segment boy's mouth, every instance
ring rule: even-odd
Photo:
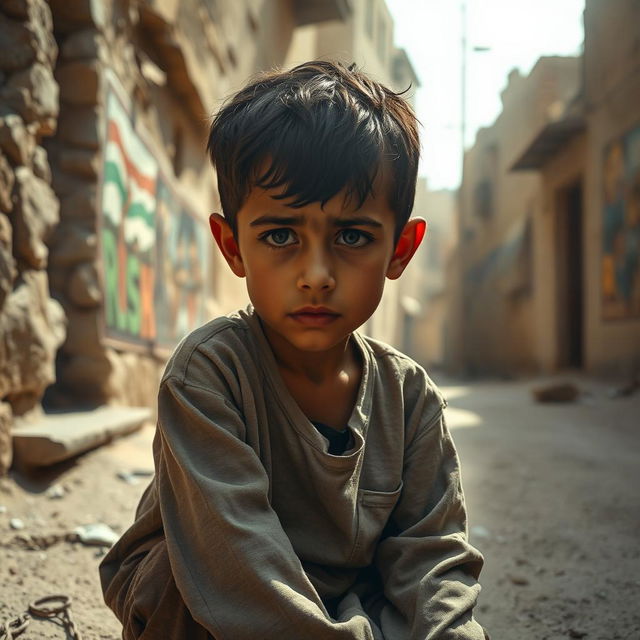
[[[336,320],[340,314],[326,307],[318,307],[306,306],[295,311],[289,314],[296,321],[308,326],[325,326]]]

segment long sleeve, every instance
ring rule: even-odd
[[[483,563],[482,555],[467,542],[466,516],[457,455],[441,409],[418,433],[409,445],[405,458],[402,495],[389,524],[386,538],[380,543],[375,560],[383,581],[386,603],[380,614],[382,630],[387,640],[485,640],[484,630],[474,619],[472,614],[480,589],[477,579]]]
[[[311,640],[373,640],[372,627],[365,616],[356,615],[343,622],[333,621],[328,615],[320,598],[306,575],[292,546],[269,502],[269,478],[255,451],[245,440],[243,417],[227,398],[211,390],[188,384],[170,375],[161,385],[159,396],[159,419],[155,446],[157,488],[170,562],[177,586],[193,617],[218,640],[278,640],[295,637]]]

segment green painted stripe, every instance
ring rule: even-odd
[[[129,208],[126,214],[127,218],[139,217],[143,219],[146,224],[152,229],[156,228],[155,227],[155,218],[154,213],[147,210],[143,205],[138,202],[133,202]]]
[[[107,161],[104,166],[104,176],[105,182],[112,182],[118,187],[123,203],[126,199],[127,191],[123,182],[119,166],[111,161]]]

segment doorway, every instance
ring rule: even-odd
[[[557,306],[558,368],[582,369],[584,361],[583,344],[584,338],[583,275],[583,211],[582,182],[580,180],[559,191],[557,226]]]

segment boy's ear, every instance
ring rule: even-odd
[[[233,232],[226,219],[217,213],[211,213],[209,220],[211,231],[221,252],[234,274],[241,278],[246,275],[238,244],[234,236]]]
[[[386,275],[389,279],[394,280],[400,277],[406,267],[423,240],[427,229],[427,223],[423,218],[415,217],[409,220],[403,229],[388,267]]]

